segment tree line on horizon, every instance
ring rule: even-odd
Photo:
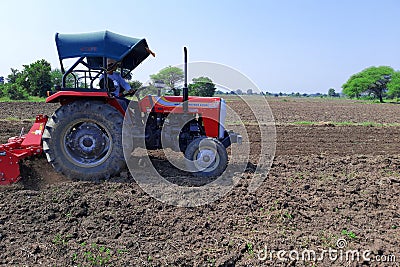
[[[48,91],[52,91],[56,87],[61,86],[63,74],[60,69],[52,69],[50,63],[42,59],[28,65],[24,65],[22,70],[11,68],[11,73],[6,78],[6,84],[3,76],[0,80],[0,97],[7,97],[12,100],[27,100],[30,96],[37,97],[46,97]],[[156,83],[161,84],[162,88],[167,94],[180,95],[182,89],[179,85],[184,79],[184,75],[183,70],[177,67],[168,66],[159,71],[158,73],[150,75],[151,82],[150,87],[151,92],[155,93],[161,88],[156,88]],[[188,85],[189,95],[204,96],[213,96],[217,88],[210,78],[205,77],[192,78],[192,82]],[[127,79],[132,88],[138,88],[142,86],[142,82],[136,80],[132,80],[129,76]],[[74,79],[67,76],[66,85],[72,88],[74,87]],[[80,84],[81,88],[86,85]]]
[[[22,100],[27,99],[31,96],[38,97],[47,97],[47,91],[51,91],[56,85],[61,85],[63,73],[58,69],[52,69],[50,63],[42,59],[28,65],[24,65],[21,71],[11,68],[11,73],[6,77],[7,83],[0,80],[0,97],[7,97],[13,100]],[[342,94],[350,98],[358,98],[362,97],[375,98],[381,102],[385,99],[396,99],[400,98],[400,71],[396,71],[392,68],[388,66],[372,66],[352,75],[342,86]],[[158,73],[150,75],[152,91],[157,93],[157,84],[161,83],[164,90],[167,94],[177,95],[181,94],[182,87],[177,85],[182,83],[184,76],[183,70],[177,67],[168,66],[160,70]],[[216,89],[215,85],[209,77],[197,77],[188,85],[189,91],[189,95],[206,96],[212,96],[215,94],[254,94],[251,88],[244,92],[240,89],[224,93]],[[316,97],[339,97],[340,95],[331,87],[326,94],[318,93],[314,94],[286,93],[278,93],[261,92],[260,94],[269,96]],[[143,85],[140,81],[128,80],[133,88],[137,88]],[[73,84],[73,81],[67,79],[67,86]]]
[[[357,98],[378,99],[382,104],[385,99],[400,99],[400,71],[395,71],[391,66],[371,66],[355,74],[351,75],[349,79],[342,86],[342,90],[341,94],[336,92],[334,88],[329,88],[327,94],[317,93],[313,94],[289,93],[273,93],[267,92],[262,94],[270,96],[281,97],[279,96],[298,97],[339,97],[343,95],[350,98]],[[242,90],[237,90],[232,93],[234,94],[243,94]]]

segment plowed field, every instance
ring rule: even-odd
[[[53,171],[44,156],[25,160],[21,163],[22,179],[18,183],[0,188],[0,265],[6,266],[400,266],[400,104],[373,104],[360,101],[288,98],[267,98],[276,124],[276,147],[275,156],[269,173],[259,173],[265,180],[255,192],[247,190],[260,158],[262,139],[259,128],[248,106],[260,115],[268,110],[258,97],[247,97],[244,102],[229,96],[227,104],[240,115],[248,133],[251,151],[246,170],[236,175],[237,183],[228,193],[218,200],[202,206],[187,208],[166,204],[151,197],[136,183],[128,171],[103,183],[71,181]],[[41,103],[0,103],[1,113],[0,141],[4,143],[8,137],[18,135],[23,127],[28,130],[36,113],[51,114],[58,106]],[[154,152],[153,156],[163,173],[183,179],[181,173],[163,159],[163,153]],[[228,128],[235,129],[237,122],[228,119]]]

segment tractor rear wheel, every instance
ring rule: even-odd
[[[225,170],[227,166],[228,161],[228,157],[226,149],[221,142],[213,138],[200,137],[193,140],[188,146],[185,152],[185,157],[187,161],[186,167],[193,175],[203,177],[209,177],[220,176]]]
[[[123,117],[121,113],[111,106],[100,101],[84,101],[80,100],[62,106],[56,110],[47,123],[43,135],[43,148],[48,160],[57,171],[62,173],[72,179],[96,181],[107,179],[121,171],[125,166],[122,143],[122,131]]]

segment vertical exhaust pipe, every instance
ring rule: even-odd
[[[188,111],[188,87],[187,80],[188,76],[187,69],[187,49],[188,48],[184,47],[184,79],[183,96],[183,110],[186,114]]]

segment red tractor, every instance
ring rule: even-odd
[[[44,152],[55,170],[73,179],[86,180],[103,180],[117,174],[126,166],[123,149],[127,149],[123,141],[123,136],[131,136],[133,147],[144,147],[150,150],[169,148],[184,153],[189,171],[195,176],[220,176],[227,166],[228,158],[226,148],[232,144],[241,142],[241,135],[225,129],[226,105],[224,99],[217,97],[202,97],[188,96],[187,81],[187,55],[185,47],[185,82],[182,96],[143,95],[144,87],[135,92],[139,101],[132,101],[128,107],[124,106],[124,99],[113,94],[112,82],[107,76],[107,60],[111,59],[118,64],[119,70],[123,77],[128,77],[135,68],[152,53],[145,39],[138,39],[124,36],[107,31],[81,34],[56,34],[56,43],[63,76],[61,87],[47,98],[46,103],[60,103],[61,105],[49,118],[39,115],[29,133],[10,139],[8,143],[0,146],[0,184],[7,184],[15,182],[20,178],[18,160]],[[67,69],[63,68],[66,60],[73,64]]]

